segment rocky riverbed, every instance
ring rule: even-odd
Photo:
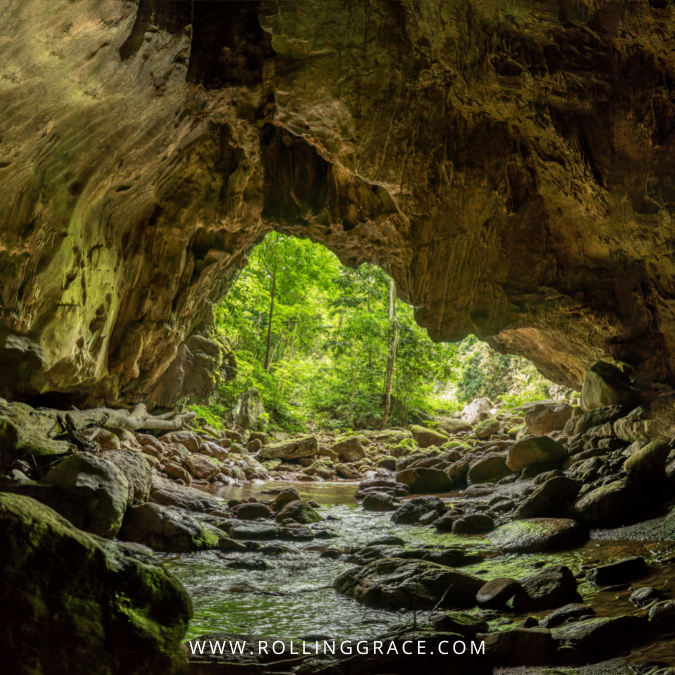
[[[239,429],[217,430],[187,416],[146,417],[145,411],[82,414],[30,409],[23,404],[4,402],[0,536],[21,549],[15,530],[50,533],[12,560],[51,557],[65,540],[95,550],[144,580],[128,600],[125,580],[118,576],[105,581],[114,613],[148,613],[162,637],[149,650],[155,663],[170,652],[172,672],[180,672],[179,641],[186,641],[193,674],[218,663],[219,672],[338,672],[409,672],[409,662],[369,654],[346,657],[307,654],[284,662],[261,653],[193,652],[194,640],[355,641],[424,644],[437,651],[419,663],[431,672],[487,673],[500,668],[550,667],[582,672],[585,664],[604,664],[605,672],[664,674],[675,665],[675,454],[672,443],[672,394],[661,387],[640,402],[626,377],[608,364],[596,364],[588,373],[580,401],[546,401],[506,410],[480,398],[452,417],[418,416],[409,427],[348,434],[319,433],[293,437]],[[476,643],[486,653],[439,658],[440,645]],[[24,567],[13,563],[5,570],[18,588],[24,582]],[[91,625],[114,641],[114,629],[95,617]],[[84,566],[94,581],[101,572],[89,562]],[[36,632],[41,624],[28,612],[25,619]],[[156,615],[156,605],[171,607],[173,614]],[[146,625],[132,622],[131,633]]]

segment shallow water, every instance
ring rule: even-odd
[[[276,556],[259,553],[225,554],[214,551],[192,554],[163,554],[166,565],[186,587],[193,600],[194,614],[186,639],[213,632],[249,633],[271,637],[298,639],[318,636],[367,639],[381,635],[397,625],[414,622],[413,613],[371,610],[335,592],[331,585],[338,575],[353,566],[344,562],[320,558],[320,551],[328,547],[357,546],[389,534],[400,536],[410,544],[470,545],[488,551],[488,559],[461,569],[487,580],[499,577],[522,578],[549,564],[565,564],[576,574],[583,566],[594,566],[639,553],[652,565],[675,554],[675,542],[591,540],[577,549],[564,552],[502,555],[482,536],[466,537],[437,533],[433,527],[393,526],[389,515],[365,512],[353,498],[358,482],[297,483],[255,482],[240,488],[226,487],[209,491],[228,500],[256,496],[269,487],[295,486],[303,498],[312,499],[323,506],[319,513],[339,519],[325,521],[324,525],[339,536],[335,539],[297,543],[279,542],[293,551]],[[631,590],[600,591],[583,582],[578,591],[595,609],[597,614],[607,616],[636,611],[628,600]],[[656,567],[652,574],[636,583],[634,587],[654,585],[667,592],[675,587],[675,564]],[[264,571],[234,570],[223,567],[226,560],[265,559],[272,569]],[[514,614],[490,623],[492,629],[505,629],[521,618]],[[428,613],[419,612],[416,618],[419,625],[428,622]]]

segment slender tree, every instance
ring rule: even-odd
[[[395,307],[396,295],[395,282],[391,279],[389,290],[389,322],[394,328],[394,338],[390,350],[388,362],[388,369],[385,396],[385,406],[380,430],[385,430],[391,406],[391,392],[396,362],[396,356],[400,332],[400,328],[396,313],[396,305]]]

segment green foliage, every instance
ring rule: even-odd
[[[241,392],[254,387],[259,390],[269,415],[268,428],[296,431],[318,428],[345,430],[379,427],[383,412],[390,348],[394,338],[394,326],[389,316],[389,279],[380,268],[366,263],[357,269],[344,268],[330,251],[311,242],[273,233],[251,252],[249,262],[216,312],[216,328],[228,337],[236,353],[238,365],[237,379],[219,384],[219,392],[208,407],[193,406],[193,410],[215,427],[229,414]],[[486,345],[471,337],[458,345],[433,343],[414,320],[413,308],[397,300],[395,306],[400,332],[392,390],[392,405],[388,425],[406,424],[408,412],[413,408],[449,413],[477,395],[494,397],[540,396],[544,381],[528,363],[515,357],[493,356]],[[271,322],[268,369],[264,368],[273,289],[274,301]]]

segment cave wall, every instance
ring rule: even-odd
[[[675,8],[663,1],[475,0],[359,0],[221,2],[142,0],[9,0],[0,7],[0,277],[0,394],[28,397],[49,392],[76,392],[92,401],[132,402],[149,397],[170,398],[164,371],[184,367],[186,342],[208,325],[211,305],[225,293],[253,247],[271,228],[328,245],[347,266],[374,261],[395,278],[400,297],[414,306],[416,318],[434,340],[459,340],[472,332],[501,351],[524,355],[552,380],[578,388],[587,366],[609,356],[632,366],[638,379],[675,382],[673,251],[675,89]]]

